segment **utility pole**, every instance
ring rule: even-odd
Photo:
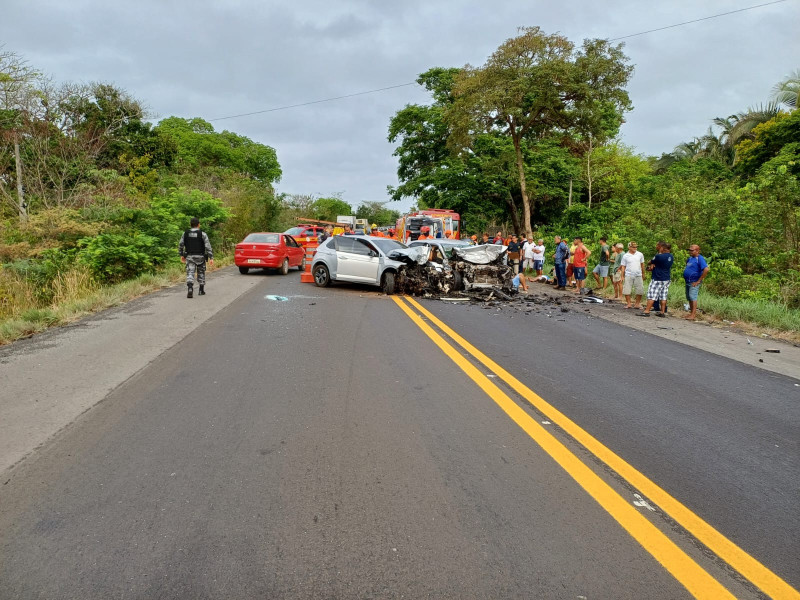
[[[14,146],[16,170],[17,188],[17,202],[19,210],[20,223],[26,224],[28,219],[27,210],[27,204],[24,198],[23,184],[22,179],[22,168],[19,143],[19,133],[15,131],[14,140]]]

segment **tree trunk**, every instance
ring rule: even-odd
[[[27,204],[24,198],[24,194],[22,176],[22,168],[19,144],[18,133],[15,133],[14,146],[16,168],[17,190],[17,202],[19,213],[20,222],[23,224],[27,223],[28,218],[27,211]]]
[[[513,227],[514,231],[517,235],[521,235],[522,231],[521,225],[519,220],[519,216],[517,208],[510,190],[508,190],[507,193],[506,203],[508,204],[512,220]]]
[[[526,236],[532,236],[531,219],[531,204],[527,193],[523,159],[521,149],[520,138],[512,131],[512,139],[515,149],[517,166],[520,182],[520,187],[523,205],[523,225],[525,229]]]
[[[591,210],[592,198],[592,181],[591,162],[591,158],[593,147],[591,136],[589,139],[589,148],[587,152],[587,180],[588,202],[588,206]]]
[[[568,207],[571,207],[572,201],[573,184],[573,180],[574,179],[570,178],[569,189],[568,203]]]

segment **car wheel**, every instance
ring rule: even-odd
[[[316,265],[313,269],[313,275],[315,284],[319,287],[326,287],[330,285],[331,280],[329,271],[326,265],[321,263]]]
[[[240,273],[242,274],[246,274],[249,272],[249,268],[247,267],[242,266],[238,267]]]
[[[301,261],[300,265],[298,266],[298,270],[302,272],[303,271],[305,270],[306,266],[306,260],[305,256],[304,256]]]
[[[388,271],[383,274],[381,290],[387,295],[390,295],[394,293],[395,289],[395,272]]]
[[[287,275],[289,271],[289,263],[288,258],[285,258],[280,268],[280,271],[281,275]]]

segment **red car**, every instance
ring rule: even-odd
[[[284,233],[293,237],[300,245],[304,246],[308,242],[316,242],[319,235],[324,232],[324,228],[320,226],[300,224],[285,231]]]
[[[235,246],[235,264],[239,269],[240,273],[247,274],[250,268],[278,268],[282,274],[286,275],[291,267],[297,267],[302,272],[305,268],[305,251],[292,236],[284,233],[251,233],[240,243]]]

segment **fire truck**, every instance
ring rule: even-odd
[[[396,222],[396,232],[399,240],[405,243],[416,240],[419,236],[421,227],[426,226],[430,227],[430,236],[437,238],[445,238],[447,231],[451,232],[454,238],[459,239],[461,234],[461,224],[460,215],[454,211],[446,209],[426,209],[404,215]]]

